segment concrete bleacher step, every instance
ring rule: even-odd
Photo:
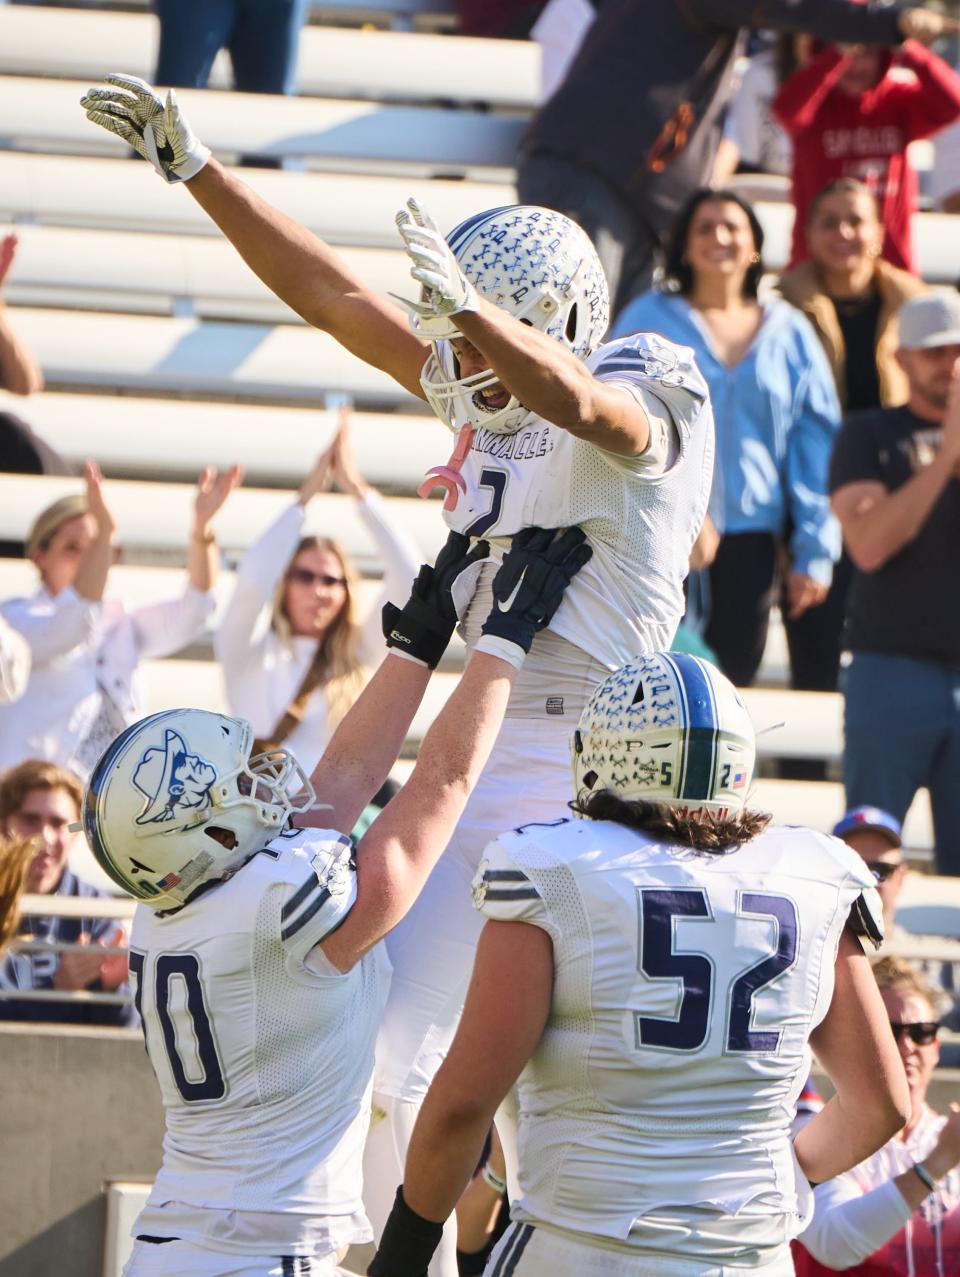
[[[88,457],[96,459],[107,476],[193,481],[205,464],[224,468],[236,462],[244,466],[247,485],[297,488],[336,431],[337,413],[333,410],[93,394],[45,393],[31,397],[28,401],[0,392],[0,410],[27,417],[33,429],[68,461],[78,465]],[[433,416],[352,412],[349,435],[359,470],[374,487],[408,495],[414,494],[427,469],[446,460],[453,443],[451,432]]]
[[[242,260],[228,241],[211,237],[33,226],[18,229],[19,247],[3,292],[10,303],[27,306],[59,307],[251,321],[258,323],[300,323],[305,322],[267,288]],[[340,253],[347,266],[380,296],[415,294],[418,286],[410,278],[410,260],[398,245],[393,248],[343,248]]]
[[[0,150],[0,221],[212,236],[221,232],[186,191],[174,188],[164,193],[151,166],[129,159],[32,154]],[[513,186],[501,183],[435,179],[423,184],[412,178],[360,174],[288,172],[245,167],[237,172],[259,195],[332,243],[396,249],[399,242],[394,217],[410,195],[419,196],[444,231],[478,210],[506,205],[515,199]]]
[[[483,102],[491,106],[530,110],[538,98],[540,79],[540,48],[535,42],[492,40],[450,35],[305,27],[301,33],[295,81],[299,95],[399,102]],[[0,74],[54,77],[97,83],[106,72],[118,71],[153,80],[160,25],[153,15],[48,7],[0,5]],[[208,86],[223,89],[233,82],[228,56],[222,51],[215,62]]]
[[[158,560],[182,557],[186,547],[194,489],[191,485],[114,480],[105,483],[105,497],[117,521],[117,541],[132,555]],[[249,545],[289,504],[292,494],[282,491],[241,489],[234,493],[213,522],[222,551],[235,556]],[[60,497],[79,490],[78,480],[69,478],[0,474],[0,538],[13,539],[21,538],[38,513]],[[350,497],[338,494],[323,494],[310,504],[305,527],[308,532],[334,536],[359,567],[379,563],[376,549]],[[448,532],[440,516],[440,503],[413,498],[393,497],[389,499],[389,511],[422,554],[432,562]]]
[[[177,96],[197,135],[218,155],[258,154],[301,161],[311,167],[429,175],[466,175],[478,171],[505,181],[526,122],[523,115],[400,105],[383,105],[363,101],[273,97],[266,107],[263,95],[183,89]],[[47,80],[0,75],[0,145],[13,150],[121,156],[129,150],[119,138],[88,122],[78,100],[90,85],[85,81]]]
[[[421,403],[388,376],[347,352],[332,337],[308,327],[291,325],[262,325],[177,318],[17,307],[11,312],[18,336],[35,353],[50,387],[114,387],[144,392],[233,397],[319,405],[329,393],[346,394],[364,406],[415,411]]]

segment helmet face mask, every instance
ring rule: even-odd
[[[515,318],[564,343],[577,357],[586,358],[602,339],[609,322],[609,301],[605,277],[594,247],[585,232],[570,219],[556,211],[534,206],[510,206],[482,212],[462,222],[446,238],[463,272],[480,295]],[[496,384],[497,378],[489,372],[462,379],[449,341],[459,336],[455,316],[424,320],[413,317],[413,330],[433,342],[433,354],[424,367],[420,383],[433,410],[456,430],[465,425],[501,433],[514,433],[527,415],[527,409],[514,398],[502,408],[486,407],[480,391]]]
[[[292,813],[310,808],[315,793],[295,759],[283,749],[251,757],[252,731],[248,722],[205,711],[186,709],[157,713],[129,727],[105,752],[91,774],[84,793],[83,826],[90,848],[101,867],[121,888],[160,911],[180,907],[200,885],[229,876],[269,839],[282,831]],[[298,781],[303,791],[292,801],[289,789]],[[227,839],[212,833],[216,829],[226,831]]]
[[[606,789],[622,799],[657,802],[692,813],[703,810],[723,818],[742,812],[752,778],[756,752],[754,728],[742,699],[729,680],[707,662],[687,654],[671,652],[641,656],[608,677],[594,692],[583,712],[571,746],[575,791],[581,803],[590,793]]]

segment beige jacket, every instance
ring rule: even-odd
[[[880,390],[881,404],[886,407],[903,405],[910,396],[906,375],[894,357],[899,343],[897,312],[902,305],[928,289],[921,279],[880,259],[876,264],[876,277],[881,299],[875,348]],[[842,332],[833,303],[827,294],[819,271],[814,262],[808,260],[781,276],[779,290],[784,298],[803,312],[812,323],[824,348],[833,371],[841,404],[846,408],[846,354]]]

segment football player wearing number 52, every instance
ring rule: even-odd
[[[809,1184],[828,1180],[878,1149],[902,1126],[909,1112],[908,1084],[860,938],[882,938],[882,912],[872,873],[845,843],[801,828],[767,828],[769,818],[745,808],[755,757],[754,730],[740,696],[720,671],[690,655],[662,653],[639,658],[607,679],[588,702],[572,743],[576,819],[515,829],[489,845],[474,884],[477,911],[487,919],[459,1031],[422,1107],[409,1149],[406,1174],[370,1273],[372,1277],[423,1277],[442,1223],[474,1169],[493,1110],[520,1074],[520,1197],[511,1203],[511,1222],[485,1270],[496,1277],[793,1277],[790,1244],[813,1212]],[[795,1103],[809,1069],[811,1043],[837,1093],[790,1142]]]
[[[377,1104],[389,1117],[372,1131],[365,1190],[369,1207],[381,1222],[387,1214],[416,1110],[452,1038],[467,987],[480,921],[470,905],[470,884],[483,848],[508,823],[553,819],[566,810],[568,737],[591,690],[635,653],[669,648],[684,608],[683,584],[692,547],[703,522],[713,472],[714,426],[707,388],[688,349],[646,332],[603,344],[609,314],[607,286],[595,249],[578,225],[549,209],[520,205],[477,212],[444,236],[415,199],[396,216],[400,244],[409,256],[415,296],[398,307],[369,288],[327,244],[265,202],[214,159],[193,133],[172,94],[165,101],[139,79],[113,75],[82,99],[89,119],[125,139],[169,182],[183,184],[268,287],[315,327],[428,403],[457,436],[450,462],[433,470],[423,488],[445,490],[444,518],[452,530],[491,542],[491,555],[461,587],[461,626],[469,649],[490,607],[490,582],[510,537],[527,525],[582,527],[594,552],[547,629],[539,635],[513,690],[503,729],[487,767],[418,908],[387,945],[395,972],[378,1048]],[[455,1257],[449,1236],[430,1273],[457,1277]]]

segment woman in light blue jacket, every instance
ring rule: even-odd
[[[759,666],[766,640],[770,607],[782,582],[782,604],[788,625],[825,600],[840,547],[839,529],[831,513],[827,492],[827,466],[841,415],[830,368],[813,328],[802,314],[781,299],[758,300],[763,233],[752,207],[733,191],[703,189],[693,195],[679,218],[668,255],[665,290],[647,292],[630,303],[616,320],[612,336],[650,329],[691,348],[711,391],[718,435],[711,516],[720,540],[708,574],[710,604],[704,634],[726,674],[740,686],[750,685]],[[804,652],[793,643],[794,686],[831,680],[820,638]]]

